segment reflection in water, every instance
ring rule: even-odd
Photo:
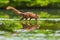
[[[30,22],[24,22],[26,23],[21,22],[19,23],[24,27],[22,29],[28,30],[32,30],[40,28],[39,27],[38,22],[36,22],[33,24]]]
[[[34,24],[30,22],[25,21],[27,22],[25,22],[21,21],[20,23],[22,26],[22,28],[17,30],[13,33],[13,35],[17,35],[20,31],[20,33],[23,32],[29,32],[36,29],[39,29],[40,26],[37,21],[35,22],[34,23]]]

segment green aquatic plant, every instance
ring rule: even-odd
[[[4,22],[0,25],[1,27],[1,29],[8,30],[13,30],[11,31],[16,30],[22,28],[22,24],[21,26],[20,23],[16,21],[12,21],[6,20],[8,21],[2,21]]]
[[[41,12],[40,15],[41,18],[49,18],[50,16],[51,15],[46,12]]]

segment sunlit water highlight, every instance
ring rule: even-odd
[[[18,33],[11,33],[3,31],[0,31],[0,40],[60,40],[60,32],[59,34],[60,30],[56,31],[54,32],[56,33],[48,34],[48,31],[50,31],[50,30],[46,30],[47,34],[43,33],[36,33],[40,30],[36,30],[32,32],[36,32],[34,33],[30,33],[29,31],[25,32],[21,31]]]

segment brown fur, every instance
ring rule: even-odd
[[[30,18],[30,21],[33,17],[37,22],[38,15],[33,13],[34,12],[23,12],[25,13],[18,11],[20,10],[18,10],[11,6],[9,6],[5,9],[10,10],[12,10],[16,13],[22,16],[23,17],[19,20],[24,20],[22,19],[28,20],[26,19]]]

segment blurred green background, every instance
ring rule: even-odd
[[[41,17],[39,18],[40,19],[40,18],[52,18],[53,19],[55,18],[56,20],[54,21],[54,20],[38,20],[37,24],[38,23],[39,28],[35,30],[33,30],[28,32],[19,32],[19,33],[16,33],[18,35],[14,36],[15,34],[13,35],[14,32],[15,32],[16,29],[16,32],[17,32],[17,30],[19,30],[20,29],[23,28],[23,25],[22,25],[19,20],[0,20],[0,38],[4,40],[3,38],[4,38],[4,36],[7,36],[7,37],[5,37],[5,38],[7,38],[7,40],[11,39],[11,40],[14,39],[15,40],[16,39],[16,40],[24,39],[25,40],[26,38],[31,38],[33,40],[34,39],[34,40],[38,40],[38,38],[41,38],[42,40],[45,40],[46,37],[46,40],[53,40],[54,39],[55,40],[55,39],[57,40],[58,39],[60,40],[60,35],[58,35],[60,33],[60,20],[59,21],[56,18],[60,18],[60,0],[0,0],[0,19],[5,19],[6,17],[7,19],[20,19],[21,16],[13,12],[12,10],[6,10],[6,8],[7,6],[12,6],[15,7],[18,10],[22,12],[26,12],[29,11],[29,12],[33,12],[38,15],[39,17]],[[29,21],[31,22],[31,25],[30,26],[32,25],[36,25],[34,20]],[[25,23],[26,26],[30,24],[27,22],[27,25],[25,20],[22,20],[23,23]],[[59,31],[58,34],[55,36],[56,31]],[[49,34],[54,34],[52,36],[49,36]],[[40,35],[40,34],[45,34],[46,36],[43,35]],[[23,29],[22,31],[24,31]],[[28,36],[27,34],[29,34]],[[34,34],[33,36],[32,34]],[[37,36],[36,34],[38,34]],[[37,39],[35,39],[36,37]],[[6,32],[8,32],[6,33]],[[11,36],[9,37],[9,36]],[[29,40],[31,40],[29,39]],[[28,26],[29,27],[29,26]],[[37,30],[37,31],[36,30]],[[31,34],[32,33],[32,34]],[[30,34],[31,34],[31,35]],[[19,38],[19,39],[18,39]],[[40,39],[39,40],[40,40]]]
[[[17,8],[60,8],[60,0],[0,0],[0,8],[4,8],[8,6],[9,5],[13,6]]]
[[[27,11],[36,13],[40,18],[60,18],[60,8],[59,10],[60,6],[60,0],[0,0],[0,18],[9,18],[16,19],[20,19],[20,16],[12,11],[13,10],[6,10],[7,5],[8,6],[12,6],[19,10],[19,11],[23,12],[27,12]],[[50,21],[52,23],[50,23],[45,20],[43,21],[41,21],[41,24],[39,21],[39,25],[41,25],[41,27],[46,28],[44,27],[50,28],[50,26],[52,30],[54,26],[55,28],[57,25],[57,29],[60,28],[60,24],[59,26],[60,22],[59,21],[55,22],[57,21],[52,21],[54,22]],[[10,23],[10,21],[3,21],[3,23],[1,25],[3,24],[3,28],[6,28],[8,31],[9,27],[13,26],[10,30],[14,27],[17,26],[16,28],[18,28],[16,29],[20,28],[20,23],[18,21],[14,22],[16,21],[11,21],[14,23]],[[54,24],[57,23],[56,25]],[[5,22],[6,22],[6,23],[5,24]],[[16,25],[16,23],[17,23],[17,24]],[[44,25],[44,23],[45,23],[45,24]],[[19,24],[19,25],[18,26],[18,24]]]
[[[1,8],[0,13],[0,18],[20,18],[20,16],[19,16],[12,11],[11,10],[9,11],[6,10],[7,5],[8,6],[12,6],[19,10],[19,11],[23,12],[30,11],[28,12],[33,12],[39,15],[39,17],[44,18],[60,18],[60,8],[59,10],[60,6],[60,1],[58,0],[0,0],[0,10]]]

